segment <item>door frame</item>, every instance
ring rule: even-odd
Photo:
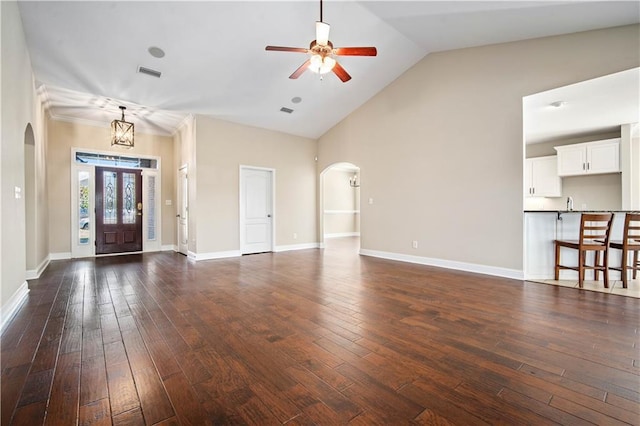
[[[240,255],[244,254],[245,248],[244,240],[245,234],[245,210],[243,201],[244,201],[246,195],[244,189],[244,177],[243,172],[246,170],[251,170],[266,171],[270,172],[271,196],[271,252],[275,252],[276,240],[276,175],[276,170],[277,169],[244,165],[239,165],[239,237],[240,238],[239,243]]]
[[[95,212],[95,164],[81,164],[76,161],[77,152],[113,156],[125,156],[151,160],[155,160],[157,165],[156,169],[135,167],[127,165],[115,168],[141,169],[142,173],[143,209],[143,245],[142,252],[160,251],[162,247],[162,201],[161,157],[157,156],[137,154],[133,153],[129,155],[121,151],[106,151],[75,147],[71,147],[70,164],[71,175],[70,184],[70,206],[71,210],[70,219],[70,229],[71,251],[67,255],[71,258],[95,257],[95,225],[96,221]],[[90,222],[90,243],[86,245],[78,245],[79,236],[77,226],[79,222],[77,207],[78,203],[78,191],[77,172],[84,169],[90,172],[89,214]],[[147,230],[145,225],[144,218],[147,212],[145,205],[148,195],[148,190],[145,175],[154,175],[156,179],[155,195],[156,229],[156,240],[148,240]],[[106,256],[131,254],[133,252],[124,252],[97,256]]]
[[[189,257],[189,222],[190,218],[189,205],[189,173],[188,165],[185,164],[178,168],[177,177],[177,199],[176,212],[177,210],[176,219],[176,246],[177,252],[181,253]],[[186,230],[186,244],[181,244],[181,223],[180,225],[183,199],[185,202],[185,208],[187,213]],[[181,174],[184,172],[186,183],[186,188],[182,188]]]

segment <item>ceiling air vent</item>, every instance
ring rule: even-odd
[[[295,110],[285,107],[283,107],[279,110],[282,112],[290,114]]]
[[[139,66],[138,71],[139,73],[146,74],[153,77],[160,78],[161,76],[161,72],[159,71],[148,68],[141,66]]]

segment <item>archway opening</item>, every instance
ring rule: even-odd
[[[25,202],[25,242],[26,270],[35,270],[37,267],[37,249],[36,238],[37,234],[36,219],[36,177],[35,154],[35,139],[33,129],[30,123],[26,127],[24,134],[24,188],[23,195]]]
[[[344,162],[329,165],[320,175],[321,199],[320,225],[321,247],[330,249],[335,248],[347,249],[354,248],[357,252],[360,248],[360,168],[355,164]]]

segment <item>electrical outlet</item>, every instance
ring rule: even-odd
[[[587,204],[585,203],[583,203],[581,207],[582,210],[587,210]]]
[[[296,240],[298,236],[297,233],[293,233],[293,239]]]
[[[369,198],[368,200],[368,204],[372,205],[373,203],[374,205],[374,201],[373,198]]]
[[[418,247],[418,241],[414,240],[412,243],[412,247],[415,249],[419,248]]]

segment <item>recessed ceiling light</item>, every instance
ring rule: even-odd
[[[555,101],[550,104],[550,106],[557,108],[559,108],[567,104],[566,103],[565,101]]]
[[[156,58],[161,58],[165,56],[165,53],[161,48],[153,46],[148,48],[148,51],[151,55],[152,56]]]
[[[302,100],[302,98],[297,96],[291,99],[291,102],[295,104],[300,103]]]

